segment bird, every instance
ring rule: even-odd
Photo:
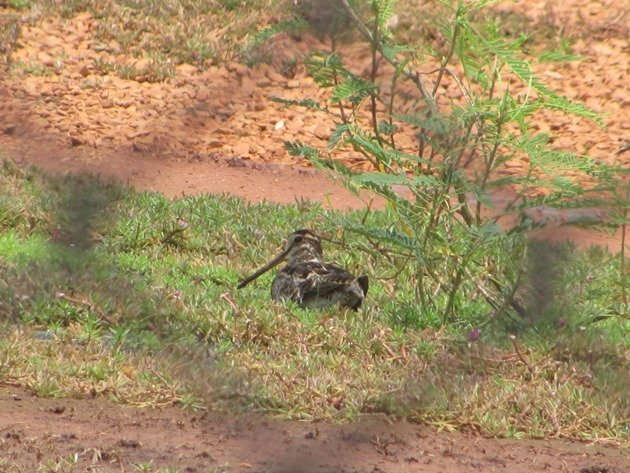
[[[288,238],[282,252],[263,267],[241,281],[237,287],[242,288],[283,261],[288,262],[274,278],[271,288],[272,299],[280,301],[287,300],[297,303],[300,307],[309,309],[326,308],[336,305],[356,311],[360,308],[367,294],[369,285],[368,276],[363,275],[356,277],[338,265],[323,262],[323,251],[320,237],[310,229],[301,229],[293,232]]]

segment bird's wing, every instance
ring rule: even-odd
[[[308,269],[308,272],[303,273],[304,277],[299,283],[298,287],[302,300],[307,300],[312,298],[325,296],[338,290],[342,289],[352,283],[355,277],[343,269],[335,265],[329,264],[319,264]]]

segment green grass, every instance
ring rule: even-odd
[[[487,434],[514,437],[564,436],[628,441],[627,365],[630,352],[629,321],[618,316],[595,321],[611,305],[616,293],[615,260],[602,250],[580,253],[559,247],[559,271],[553,301],[537,319],[529,322],[500,318],[488,323],[490,310],[483,301],[462,299],[457,302],[457,323],[444,325],[440,315],[418,306],[413,296],[413,278],[404,272],[395,277],[398,262],[381,257],[369,242],[341,230],[342,221],[359,222],[365,214],[343,214],[304,203],[298,205],[250,204],[229,196],[199,196],[170,200],[158,194],[135,191],[86,176],[55,178],[5,162],[0,171],[0,314],[0,382],[18,383],[41,395],[82,397],[97,393],[122,403],[141,406],[175,404],[190,408],[208,407],[235,410],[256,410],[292,419],[345,421],[370,412],[384,412],[449,429],[469,425]],[[346,242],[344,247],[325,242],[326,258],[371,277],[370,293],[364,310],[356,313],[338,310],[308,311],[291,304],[270,301],[271,272],[242,290],[235,289],[237,281],[274,255],[290,231],[307,226]],[[367,218],[369,224],[386,225],[388,212],[372,212]],[[479,341],[468,342],[469,331],[482,326]]]

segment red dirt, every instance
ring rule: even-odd
[[[49,465],[78,453],[77,471],[134,471],[134,465],[152,461],[154,468],[174,468],[181,472],[225,471],[234,472],[284,472],[289,473],[344,472],[508,472],[512,473],[542,471],[617,473],[630,471],[630,460],[620,449],[566,440],[525,441],[488,439],[465,433],[438,433],[433,428],[401,422],[393,423],[381,417],[366,417],[363,421],[348,425],[335,425],[320,423],[279,422],[250,415],[241,417],[212,412],[189,412],[178,408],[139,409],[115,405],[106,400],[40,399],[20,389],[0,386],[0,470],[10,472],[34,472],[38,465]]]

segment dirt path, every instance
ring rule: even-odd
[[[32,473],[40,465],[51,466],[78,454],[78,471],[134,471],[135,465],[152,461],[155,468],[174,468],[181,472],[225,471],[230,472],[373,472],[502,472],[519,473],[543,471],[547,472],[618,473],[630,471],[630,459],[619,449],[566,440],[523,441],[487,439],[461,433],[438,433],[433,428],[405,423],[391,423],[382,418],[367,418],[362,422],[344,426],[317,423],[277,422],[252,416],[236,417],[215,413],[191,412],[175,408],[143,410],[115,405],[103,399],[81,400],[40,399],[22,390],[0,386],[0,471]]]

